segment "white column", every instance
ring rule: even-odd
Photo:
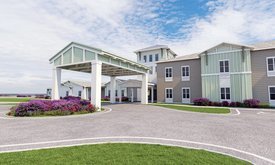
[[[147,74],[143,74],[142,76],[142,80],[141,95],[141,104],[148,104],[148,74],[146,73]]]
[[[120,86],[118,89],[118,93],[119,103],[123,102],[122,101],[122,92]]]
[[[134,90],[135,89],[131,88],[131,102],[134,102]]]
[[[82,95],[82,99],[87,99],[87,88],[85,86],[83,89]]]
[[[59,100],[60,98],[60,94],[61,78],[61,68],[55,68],[57,67],[53,68],[53,81],[52,96],[52,100]]]
[[[154,86],[152,86],[151,89],[151,103],[155,102],[154,101]]]
[[[115,103],[116,101],[115,90],[116,92],[116,79],[114,78],[117,78],[113,76],[111,77],[110,86],[110,103]]]
[[[91,102],[95,107],[99,108],[99,112],[100,111],[101,105],[101,84],[102,62],[98,61],[94,60],[96,61],[92,61],[91,66]]]

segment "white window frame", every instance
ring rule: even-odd
[[[149,56],[148,62],[153,62],[153,55],[151,53]]]
[[[266,57],[266,62],[267,76],[270,77],[274,77],[275,75],[275,56],[270,56],[272,57]],[[273,59],[273,71],[269,71],[268,66],[268,59]]]
[[[191,100],[191,91],[190,87],[182,87],[182,92],[181,90],[182,94],[181,97],[182,95],[182,103],[185,103],[190,104]],[[184,95],[183,90],[184,89],[188,89],[189,91],[189,98],[183,98],[183,93]]]
[[[185,65],[185,66],[181,66],[181,75],[182,81],[190,81],[190,66],[189,65]],[[183,76],[183,68],[185,68],[183,67],[188,68],[189,72],[189,76]]]
[[[148,59],[147,60],[147,55],[144,55],[143,58],[143,62],[146,63],[147,63]]]
[[[275,88],[275,85],[270,85],[272,86],[268,86],[268,94],[269,102],[271,106],[275,106],[275,100],[271,100],[270,93],[270,88]]]
[[[173,103],[173,88],[165,88],[165,102],[168,103]],[[167,90],[171,90],[171,92],[172,98],[167,98]]]
[[[221,87],[220,86],[219,91],[220,96],[219,96],[221,101],[226,101],[230,102],[232,97],[232,93],[231,95],[232,91],[231,93],[231,87]],[[225,88],[225,99],[222,99],[221,94],[222,94],[221,91],[222,88]],[[230,99],[227,99],[226,94],[227,96],[226,88],[229,88],[229,91]]]
[[[173,81],[173,67],[165,67],[165,80],[166,82]],[[166,71],[167,69],[171,69],[171,77],[166,77],[167,73],[166,75]]]
[[[230,63],[229,59],[222,59],[224,60],[219,60],[219,65],[218,63],[219,69],[219,73],[222,74],[230,74]],[[221,72],[220,67],[220,62],[226,62],[224,61],[228,61],[228,72],[225,72],[225,64],[223,68],[224,70],[224,72]]]
[[[159,54],[155,54],[155,61],[159,61]]]

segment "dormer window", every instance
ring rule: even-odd
[[[159,54],[155,54],[155,61],[159,61]]]

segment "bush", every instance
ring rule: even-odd
[[[222,103],[218,102],[213,102],[213,106],[222,106]]]
[[[110,97],[106,96],[105,96],[100,100],[105,101],[110,101]]]
[[[194,105],[201,106],[205,106],[209,105],[209,100],[206,98],[197,98],[193,99],[193,101]]]
[[[222,106],[228,107],[229,106],[229,102],[228,101],[224,101],[220,104],[222,104]]]
[[[260,101],[256,99],[247,99],[246,101],[245,99],[243,103],[245,107],[254,108],[258,108],[260,103]]]
[[[268,103],[260,103],[259,106],[259,108],[270,108],[270,104]]]
[[[67,115],[76,113],[80,113],[85,111],[90,113],[96,111],[96,107],[90,104],[90,102],[86,100],[80,100],[80,98],[74,97],[67,97],[63,100],[52,100],[54,101],[46,100],[32,100],[26,103],[21,103],[17,106],[12,108],[9,114],[9,115],[20,116],[27,116],[48,115],[55,115],[53,114],[60,115]]]

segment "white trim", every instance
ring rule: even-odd
[[[227,53],[240,52],[243,50],[241,49],[237,49],[235,50],[223,51],[219,52],[215,52],[209,53],[208,51],[207,55],[213,55]],[[243,49],[246,51],[250,51],[250,49]],[[205,55],[205,53],[201,54],[204,55]]]
[[[275,100],[271,100],[270,95],[270,88],[275,88],[275,85],[272,85],[268,86],[268,93],[269,103],[271,106],[275,106]]]
[[[181,81],[190,81],[190,72],[191,74],[190,70],[190,66],[189,65],[185,65],[183,66],[181,66]],[[184,68],[188,67],[189,76],[183,76],[183,72],[182,69],[184,67],[186,67]]]
[[[227,74],[234,75],[234,74],[252,74],[252,72],[251,71],[245,71],[245,72],[231,72]],[[215,76],[221,75],[221,73],[212,73],[212,74],[201,74],[201,76],[214,76],[215,75]],[[224,74],[223,72],[222,74]],[[226,72],[227,73],[227,72]]]
[[[266,57],[266,63],[267,77],[274,77],[275,75],[275,63],[274,59],[275,61],[275,56],[269,56],[271,57]],[[268,59],[269,59],[272,58],[273,60],[273,71],[269,71],[268,68]]]
[[[168,103],[173,103],[173,88],[169,88],[165,88],[165,102]],[[167,90],[168,90],[171,89],[172,94],[171,92],[172,95],[172,98],[167,98]]]
[[[182,103],[191,103],[191,91],[190,87],[182,87],[181,92]],[[189,89],[189,98],[183,98],[183,89]]]
[[[165,67],[165,80],[166,82],[171,81],[173,81],[173,67]],[[171,77],[166,77],[166,69],[171,69]]]

